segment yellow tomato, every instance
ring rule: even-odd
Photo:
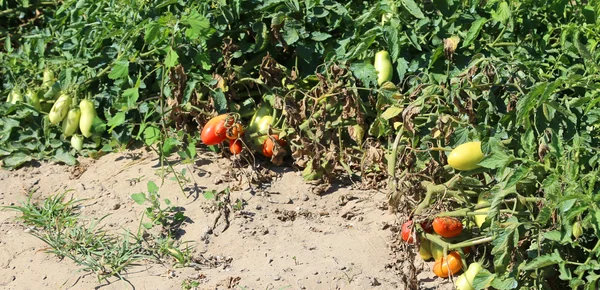
[[[477,141],[475,142],[469,142],[462,144],[457,147],[449,154],[448,159],[448,164],[453,168],[457,170],[466,171],[474,170],[479,167],[478,163],[485,157],[481,149],[481,142]]]

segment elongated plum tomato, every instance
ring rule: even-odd
[[[69,109],[71,102],[71,98],[70,96],[66,94],[62,94],[56,101],[52,107],[48,115],[50,122],[54,125],[58,124],[61,121],[65,118],[69,110]]]
[[[201,133],[201,140],[204,144],[209,145],[214,145],[218,144],[222,142],[226,139],[226,130],[225,123],[228,117],[228,114],[222,114],[211,119],[206,123]]]
[[[76,135],[78,134],[71,136],[71,144],[72,148],[76,149],[77,151],[81,151],[83,147],[83,137],[80,135]]]
[[[229,143],[229,149],[231,153],[231,154],[236,155],[241,153],[243,149],[243,148],[241,140],[237,139],[239,140],[230,140]]]
[[[462,268],[462,262],[459,252],[454,251],[449,253],[447,257],[443,257],[435,262],[433,270],[434,274],[439,277],[446,278],[452,275],[456,274],[460,272]]]
[[[62,127],[64,136],[68,137],[73,135],[76,132],[79,125],[80,117],[81,117],[81,113],[80,109],[76,108],[69,110],[67,116],[63,121]]]
[[[267,138],[264,142],[262,148],[263,155],[266,157],[271,158],[273,155],[274,144],[271,138]],[[286,144],[285,140],[280,140],[278,135],[270,135],[276,140],[277,140],[280,146],[285,146]]]
[[[430,246],[431,242],[428,240],[424,238],[421,238],[419,250],[420,255],[423,260],[426,261],[432,258],[433,256],[432,257]]]
[[[444,255],[444,251],[443,247],[434,242],[431,242],[430,240],[430,252],[434,260],[437,261],[441,259]]]
[[[79,121],[79,127],[82,134],[86,137],[91,137],[93,133],[92,132],[93,120],[97,115],[94,103],[89,100],[85,99],[80,102],[79,106],[81,113]]]
[[[466,271],[456,279],[455,285],[457,290],[474,290],[473,283],[474,279],[478,272],[482,269],[482,265],[480,263],[474,262],[476,263],[471,263]]]
[[[393,71],[392,64],[390,56],[388,52],[383,50],[376,53],[374,62],[374,66],[377,72],[378,80],[378,86],[386,82],[391,80],[393,76]]]
[[[583,234],[583,229],[580,221],[576,221],[573,225],[572,228],[572,232],[573,236],[577,239]]]
[[[436,217],[432,223],[434,231],[439,235],[445,238],[449,238],[457,236],[462,232],[463,228],[463,223],[458,220],[454,218],[450,217]]]
[[[411,220],[409,220],[402,224],[401,233],[401,239],[410,244],[412,244],[414,243],[414,239],[412,233],[412,227],[413,221]]]
[[[480,167],[478,164],[485,157],[481,149],[481,142],[477,141],[475,142],[470,142],[464,143],[456,147],[448,156],[448,165],[457,170],[468,171],[476,169]]]

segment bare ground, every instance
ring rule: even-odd
[[[87,199],[81,209],[82,216],[91,219],[110,214],[103,222],[104,227],[118,235],[126,229],[136,232],[145,207],[137,204],[129,197],[134,193],[145,192],[149,180],[160,185],[161,198],[169,198],[175,205],[183,207],[190,222],[183,227],[182,240],[189,241],[195,246],[195,256],[204,258],[209,262],[192,267],[178,268],[168,261],[164,264],[148,263],[132,267],[122,280],[115,278],[99,281],[94,274],[83,272],[74,262],[46,253],[47,245],[29,233],[27,228],[17,220],[18,211],[0,210],[0,289],[180,289],[184,280],[200,282],[198,289],[406,289],[405,283],[397,272],[389,269],[388,265],[398,262],[390,248],[396,234],[397,218],[388,212],[384,192],[357,190],[345,187],[333,189],[322,195],[315,195],[299,174],[288,168],[270,168],[276,173],[276,178],[265,189],[252,191],[242,184],[241,189],[231,192],[231,200],[245,200],[244,209],[231,214],[229,228],[225,229],[224,219],[220,219],[211,233],[212,226],[219,212],[214,210],[214,203],[205,199],[201,192],[212,189],[220,190],[229,186],[235,188],[238,182],[222,181],[230,168],[231,161],[206,153],[194,165],[174,164],[176,171],[186,168],[191,181],[184,195],[178,184],[167,176],[161,186],[160,164],[156,155],[141,149],[126,153],[109,154],[96,160],[80,159],[81,165],[75,168],[49,163],[36,164],[16,171],[0,171],[0,206],[15,205],[27,199],[27,193],[34,189],[33,200],[42,200],[50,195],[72,189],[68,196]],[[413,261],[418,270],[419,289],[452,289],[450,282],[432,276],[430,264],[419,260]]]

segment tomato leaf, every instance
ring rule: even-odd
[[[127,61],[116,61],[114,65],[112,70],[108,76],[109,78],[114,80],[126,77],[129,75],[129,62]]]
[[[156,143],[160,138],[160,129],[154,126],[148,126],[144,131],[144,141],[146,145],[150,146]]]
[[[419,19],[425,18],[425,17],[421,10],[414,0],[401,0],[402,4],[407,10],[407,11],[415,17]]]
[[[172,47],[168,47],[167,52],[167,54],[164,62],[167,69],[173,67],[178,64],[178,59],[179,57],[177,53]]]
[[[17,168],[18,167],[34,159],[33,158],[30,154],[27,154],[23,152],[17,152],[11,154],[3,159],[3,166],[9,169]]]
[[[476,20],[472,23],[470,28],[464,41],[461,48],[465,48],[470,46],[477,38],[483,26],[487,21],[487,19],[482,17]]]
[[[537,257],[531,261],[527,263],[521,267],[521,270],[526,271],[530,271],[543,268],[548,266],[555,265],[563,261],[559,253],[558,253],[556,249],[552,254],[548,254],[541,256]]]
[[[67,165],[73,165],[77,164],[77,160],[73,155],[66,151],[61,148],[58,148],[53,158],[56,161],[63,163]]]
[[[357,78],[363,82],[363,83],[366,87],[370,87],[372,84],[376,84],[377,80],[377,72],[375,68],[372,64],[368,63],[355,63],[350,66],[350,69]]]

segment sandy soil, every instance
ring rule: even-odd
[[[167,176],[160,188],[161,197],[170,199],[175,205],[183,207],[191,222],[183,227],[182,239],[194,243],[196,256],[212,259],[212,265],[178,268],[169,263],[162,264],[150,263],[133,267],[125,276],[126,280],[112,278],[99,282],[93,274],[82,272],[76,264],[67,259],[61,260],[45,251],[48,245],[28,233],[28,228],[15,219],[19,213],[5,210],[0,211],[0,289],[180,289],[184,279],[199,281],[199,289],[406,289],[405,284],[396,271],[388,270],[387,264],[394,263],[390,248],[397,226],[396,217],[388,212],[384,192],[356,190],[346,187],[336,188],[323,195],[315,195],[299,174],[288,168],[271,168],[277,177],[266,187],[252,191],[243,185],[231,194],[232,200],[240,199],[246,201],[243,210],[232,213],[229,228],[223,232],[226,224],[219,222],[211,234],[211,229],[217,215],[213,201],[207,201],[201,193],[205,190],[235,187],[240,183],[225,180],[231,161],[206,153],[194,164],[174,164],[176,171],[186,168],[190,182],[184,196],[178,184]],[[92,219],[110,214],[102,223],[117,235],[125,229],[136,230],[144,209],[130,198],[131,193],[146,192],[147,182],[151,180],[161,185],[160,165],[156,155],[141,149],[121,154],[109,154],[97,160],[81,159],[79,168],[47,163],[38,164],[15,171],[0,171],[0,206],[14,205],[26,200],[28,191],[34,190],[33,199],[41,200],[53,194],[72,189],[68,196],[88,199],[81,210],[82,216]],[[451,284],[430,274],[431,263],[413,261],[419,270],[419,289],[452,289]]]

